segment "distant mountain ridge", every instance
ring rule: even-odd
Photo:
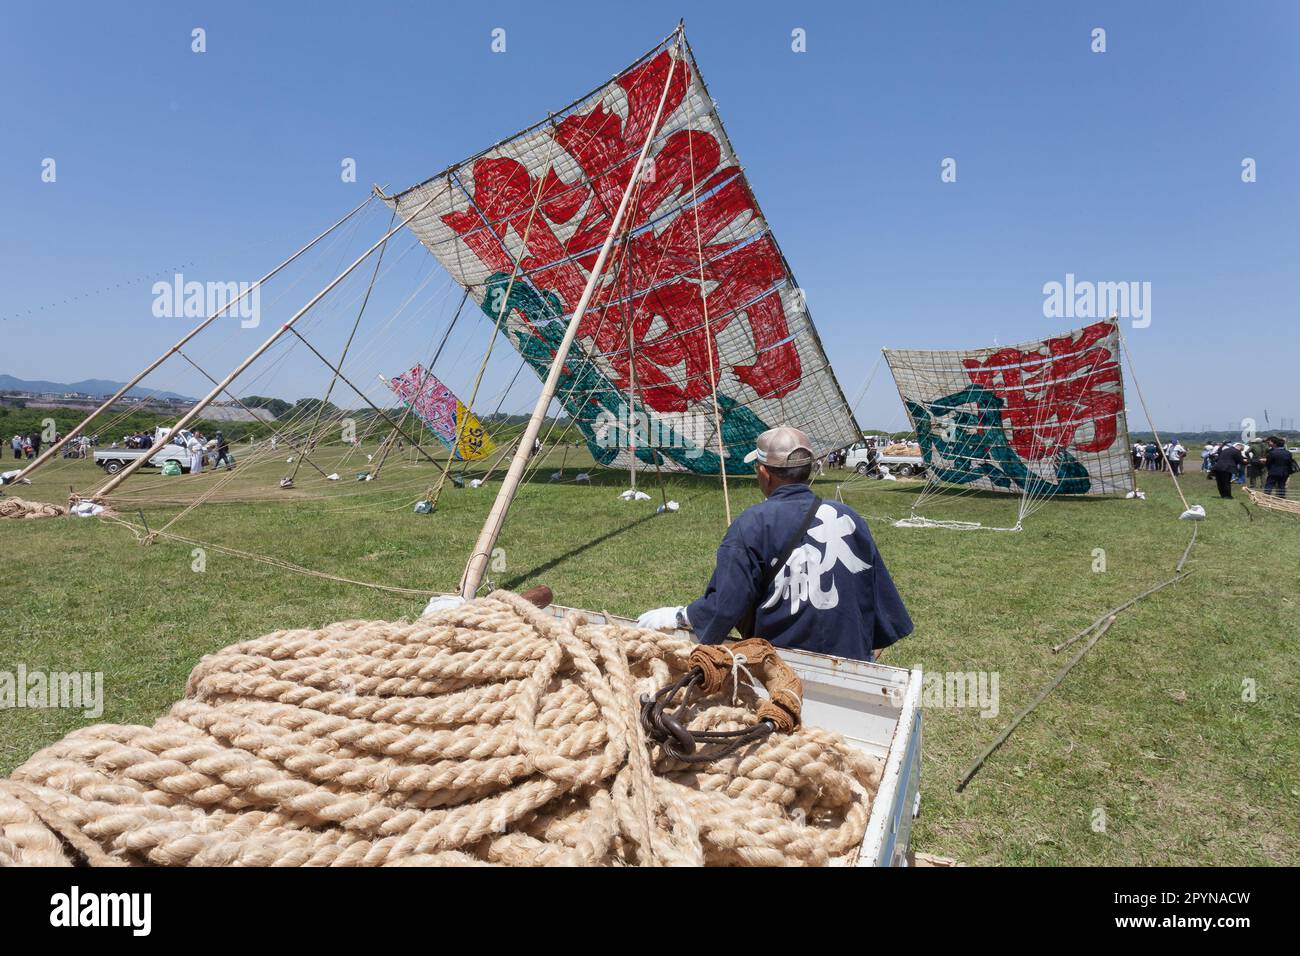
[[[0,374],[0,390],[16,390],[44,394],[57,394],[76,393],[106,397],[115,393],[124,383],[109,380],[91,379],[70,383],[62,383],[40,380],[23,380],[7,374]],[[192,397],[166,391],[162,391],[141,387],[135,387],[127,391],[127,396],[194,401]]]

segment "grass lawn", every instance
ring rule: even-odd
[[[917,626],[915,634],[888,651],[885,663],[942,672],[996,672],[999,713],[984,717],[976,707],[930,707],[925,712],[922,812],[914,830],[914,848],[978,864],[1300,864],[1300,592],[1300,520],[1218,499],[1197,472],[1184,479],[1188,497],[1208,510],[1187,565],[1193,574],[1123,613],[1106,636],[959,795],[954,786],[973,758],[1054,675],[1070,656],[1050,649],[1112,607],[1170,576],[1192,533],[1165,473],[1141,477],[1147,500],[1078,500],[1047,503],[1018,534],[894,528],[889,519],[906,516],[918,483],[852,481],[843,498],[866,517]],[[106,722],[150,723],[182,694],[187,673],[204,653],[266,632],[354,618],[394,619],[419,613],[423,599],[301,575],[209,550],[202,572],[190,546],[166,540],[145,547],[120,525],[88,518],[5,522],[0,598],[5,625],[0,671],[103,671]],[[241,464],[228,489],[266,493],[270,501],[211,502],[180,519],[172,530],[188,538],[260,553],[339,576],[416,589],[452,590],[499,483],[496,476],[481,489],[446,489],[436,515],[415,515],[410,506],[437,475],[430,464],[392,459],[377,483],[351,481],[363,464],[326,449],[318,457],[345,480],[326,484],[302,469],[296,492],[275,492],[284,460]],[[504,549],[490,580],[511,589],[547,583],[560,603],[633,616],[648,607],[689,602],[704,588],[725,522],[718,480],[664,479],[681,513],[655,518],[658,490],[653,473],[640,479],[652,502],[620,502],[627,476],[597,471],[592,485],[546,483],[563,456],[556,450],[516,501],[499,544]],[[77,711],[0,710],[0,772],[7,773],[38,749],[86,722]],[[92,490],[103,477],[89,462],[68,461],[38,471],[36,485],[10,490],[29,499],[63,501],[69,487]],[[1016,498],[973,495],[926,505],[926,515],[1012,525]],[[132,478],[123,488],[184,496],[225,475],[163,479],[155,473]],[[752,478],[732,481],[732,508],[737,511],[760,500]],[[181,507],[146,504],[142,517],[157,529]],[[591,459],[571,448],[563,455],[568,477]],[[836,479],[816,485],[823,497],[836,495]]]

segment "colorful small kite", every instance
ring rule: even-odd
[[[495,445],[480,422],[460,400],[431,372],[418,363],[414,368],[393,378],[388,384],[391,389],[452,453],[454,459],[467,461],[480,460],[491,454]]]

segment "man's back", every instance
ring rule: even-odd
[[[1219,450],[1214,460],[1214,471],[1235,471],[1244,461],[1241,453],[1234,445],[1224,445]]]
[[[1293,459],[1292,453],[1284,447],[1274,447],[1269,450],[1267,457],[1267,472],[1270,477],[1284,477],[1290,475]]]
[[[717,567],[704,596],[687,608],[688,617],[701,642],[720,643],[750,608],[754,608],[754,634],[778,645],[867,660],[873,650],[889,645],[911,632],[913,624],[882,561],[865,522],[853,510],[838,502],[822,501],[788,559],[778,568],[774,567],[801,528],[815,497],[806,484],[790,484],[777,488],[768,499],[738,515],[719,548]],[[763,587],[765,572],[772,582]]]

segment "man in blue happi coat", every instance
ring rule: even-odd
[[[819,500],[808,485],[814,456],[808,435],[793,427],[779,427],[763,432],[746,461],[756,463],[756,476],[766,500],[744,511],[729,528],[719,548],[715,570],[703,596],[687,606],[659,608],[642,614],[639,625],[656,629],[690,628],[702,643],[717,644],[729,638],[734,627],[742,637],[760,636],[778,647],[796,648],[860,660],[873,660],[876,651],[908,635],[914,627],[863,519],[844,504]]]

